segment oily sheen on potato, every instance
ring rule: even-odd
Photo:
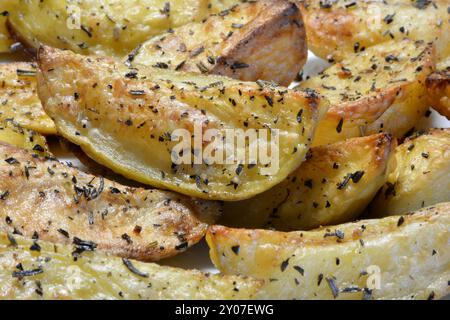
[[[30,49],[37,49],[41,45],[48,45],[63,49],[69,49],[75,52],[86,54],[98,54],[110,56],[124,56],[137,46],[153,36],[163,33],[172,28],[194,21],[201,21],[213,13],[218,13],[241,1],[238,0],[101,0],[86,0],[82,1],[72,0],[30,0],[26,1],[2,0],[9,12],[8,25],[11,32]]]
[[[77,244],[69,245],[55,244],[39,240],[26,239],[16,234],[8,233],[0,233],[0,280],[1,286],[0,299],[60,300],[75,299],[103,300],[108,299],[128,300],[171,299],[181,300],[214,299],[252,299],[261,286],[261,281],[235,276],[212,275],[193,270],[186,270],[149,263],[145,263],[107,255],[99,252],[84,251],[74,259],[73,252],[79,250]],[[38,245],[40,250],[34,250]]]
[[[226,77],[198,75],[151,68],[131,68],[112,59],[96,57],[87,57],[46,47],[41,49],[39,57],[40,72],[38,76],[39,94],[46,112],[54,121],[59,133],[82,148],[93,159],[128,178],[157,187],[161,187],[196,197],[217,200],[243,200],[269,189],[286,178],[304,160],[312,138],[317,121],[329,105],[312,90],[296,91],[264,82],[240,82]],[[257,145],[259,151],[256,157],[240,157],[237,152],[250,152]],[[239,147],[236,137],[253,133],[254,140],[243,139],[243,147]],[[261,151],[270,157],[264,161]]]
[[[204,237],[208,223],[213,223],[220,211],[220,206],[215,203],[207,203],[164,191],[127,187],[111,181],[85,173],[68,165],[61,163],[52,157],[38,157],[35,153],[4,144],[0,144],[0,232],[19,234],[29,238],[64,244],[74,243],[82,250],[98,249],[118,256],[146,261],[153,261],[172,256],[184,251]],[[35,248],[39,252],[39,244]]]
[[[364,220],[346,224],[327,227],[312,231],[282,232],[263,230],[232,229],[215,225],[208,230],[207,239],[210,249],[210,255],[215,265],[225,274],[238,274],[267,280],[256,298],[264,299],[438,299],[450,293],[448,282],[450,274],[450,252],[447,247],[450,240],[450,203],[443,203],[416,212],[377,220]]]
[[[412,129],[429,108],[425,78],[433,71],[435,60],[434,47],[430,44],[420,41],[403,40],[399,42],[391,41],[368,48],[364,51],[356,53],[300,84],[300,88],[311,88],[323,95],[330,101],[330,108],[318,125],[314,139],[313,145],[321,145],[343,140],[354,137],[369,135],[383,131],[393,134],[396,138],[401,138]]]
[[[306,61],[307,55],[306,37],[301,14],[296,5],[284,0],[265,0],[234,6],[227,10],[209,17],[204,21],[190,23],[154,37],[138,47],[129,55],[128,59],[131,63],[135,63],[162,68],[206,74],[218,74],[246,81],[269,80],[287,86],[293,81]]]
[[[306,230],[325,225],[331,225],[351,221],[360,215],[386,181],[387,177],[386,172],[388,161],[396,144],[394,139],[388,134],[383,133],[367,137],[355,138],[329,145],[313,147],[306,160],[297,170],[292,173],[281,183],[269,190],[248,200],[235,202],[228,202],[224,204],[224,214],[220,222],[227,226],[253,228],[271,227],[277,230],[289,231],[294,230]]]

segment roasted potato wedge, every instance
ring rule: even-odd
[[[366,220],[313,231],[287,233],[264,230],[231,229],[220,226],[214,226],[209,229],[207,236],[211,257],[215,265],[225,274],[240,274],[268,280],[256,297],[264,299],[425,299],[438,299],[450,293],[448,282],[450,274],[450,252],[447,247],[450,240],[450,203],[445,203],[403,216],[390,217],[379,220]]]
[[[443,59],[450,55],[450,40],[448,12],[448,0],[421,1],[405,0],[363,0],[359,1],[349,0],[326,1],[306,0],[299,1],[306,29],[309,48],[318,56],[331,61],[340,61],[350,56],[354,53],[363,51],[371,46],[394,39],[399,41],[405,38],[427,42],[434,42],[436,47],[438,60]]]
[[[426,81],[428,93],[432,107],[445,117],[450,120],[450,56],[446,61],[439,63],[437,67],[437,71],[429,76]]]
[[[146,261],[153,261],[172,256],[183,251],[203,238],[208,224],[214,222],[220,212],[219,204],[194,200],[168,192],[127,187],[105,179],[81,172],[77,169],[59,162],[52,158],[40,158],[27,151],[5,144],[0,144],[0,232],[15,233],[56,243],[68,244],[78,241],[81,249],[86,241],[89,248],[95,247],[99,249],[118,256]]]
[[[0,119],[4,119],[13,120],[24,128],[30,129],[43,134],[56,134],[56,129],[52,120],[45,113],[37,93],[36,69],[37,67],[34,63],[18,62],[12,63],[0,64]]]
[[[31,150],[36,154],[43,155],[50,155],[49,151],[45,137],[35,132],[35,131],[23,128],[13,121],[11,120],[4,120],[0,122],[0,142],[5,142],[11,145],[16,146],[20,148]]]
[[[195,22],[182,26],[162,35],[156,36],[134,50],[128,59],[140,64],[196,73],[223,75],[246,81],[269,80],[287,86],[293,81],[306,61],[307,55],[306,37],[301,15],[296,5],[285,0],[263,0],[256,2],[249,2],[212,16],[201,22]]]
[[[322,145],[354,137],[373,134],[384,131],[392,134],[401,139],[405,133],[411,130],[428,109],[425,80],[434,68],[434,54],[432,46],[424,43],[405,40],[400,42],[392,41],[368,48],[365,52],[360,52],[325,70],[320,74],[299,84],[301,88],[312,88],[330,100],[330,108],[318,126],[313,145]]]
[[[149,263],[144,263],[110,256],[97,252],[85,252],[75,260],[71,253],[78,248],[67,245],[53,244],[48,242],[29,240],[17,235],[0,233],[0,299],[43,299],[47,300],[62,299],[90,299],[94,300],[115,299],[139,300],[146,299],[252,299],[261,287],[261,281],[235,276],[212,275],[193,270],[186,270]],[[33,250],[38,244],[40,251]]]
[[[403,144],[396,148],[394,155],[388,166],[388,176],[387,183],[379,193],[370,208],[371,215],[376,217],[390,215],[397,215],[408,211],[412,211],[438,203],[450,201],[450,129],[432,129],[424,134],[419,134],[407,139]]]
[[[87,154],[101,164],[131,179],[157,187],[166,188],[196,197],[219,200],[243,200],[269,189],[286,178],[305,158],[318,119],[328,106],[327,102],[310,90],[305,92],[291,90],[264,82],[239,82],[226,77],[198,75],[151,68],[129,68],[108,58],[88,57],[47,47],[40,50],[39,61],[41,71],[38,76],[39,95],[46,111],[55,122],[58,132],[70,141],[81,146]],[[260,150],[266,146],[271,156],[269,161],[263,161],[262,157],[253,157],[255,162],[249,161],[250,155],[240,163],[239,151],[249,152],[256,142]],[[242,149],[234,139],[250,131],[258,136],[250,146],[249,139],[244,139]],[[211,157],[207,150],[215,150],[215,155]],[[175,137],[186,136],[180,143]],[[199,141],[190,143],[192,136]]]
[[[86,54],[97,54],[111,56],[124,56],[137,46],[151,37],[165,32],[171,28],[183,25],[190,22],[203,20],[211,14],[220,12],[229,6],[239,2],[238,0],[131,0],[127,1],[113,0],[98,1],[94,0],[79,1],[73,0],[50,0],[46,1],[34,0],[2,0],[8,2],[10,7],[9,11],[8,24],[10,31],[22,42],[30,48],[38,48],[42,44],[64,49],[69,49],[75,52]]]
[[[5,53],[10,51],[10,47],[12,43],[13,42],[9,33],[6,27],[7,11],[2,11],[1,12],[2,8],[0,8],[0,53]]]
[[[360,215],[386,181],[387,177],[386,170],[389,157],[396,144],[390,135],[383,133],[367,137],[351,139],[331,145],[316,147],[312,148],[307,160],[284,181],[268,191],[246,201],[225,203],[223,218],[220,223],[228,226],[252,228],[270,227],[284,231],[313,229],[323,225],[331,225],[350,221]]]

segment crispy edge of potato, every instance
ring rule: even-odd
[[[11,232],[16,231],[29,238],[35,235],[40,239],[56,243],[70,244],[78,239],[89,242],[93,241],[93,246],[111,254],[143,261],[155,261],[173,256],[182,252],[202,239],[208,226],[216,220],[221,211],[220,203],[199,200],[160,190],[128,187],[100,177],[85,173],[75,168],[48,157],[38,158],[31,152],[6,144],[0,143],[0,151],[2,159],[0,174],[4,177],[0,183],[2,198],[0,204],[0,232]],[[85,250],[81,243],[81,251]]]
[[[443,203],[413,213],[376,220],[366,220],[309,231],[287,233],[265,230],[232,229],[221,226],[211,226],[206,236],[210,249],[210,256],[215,265],[225,274],[237,274],[266,279],[266,283],[256,298],[270,299],[439,299],[449,294],[448,277],[450,273],[450,253],[448,249],[450,217],[450,203]],[[379,274],[380,289],[372,287]]]
[[[431,106],[443,116],[450,120],[450,57],[448,63],[449,66],[445,69],[439,70],[433,73],[427,77],[426,82],[429,97]]]
[[[51,155],[45,137],[34,131],[29,129],[23,128],[18,124],[12,120],[0,120],[0,143],[4,143],[20,148],[31,150],[36,154],[44,156]]]
[[[449,33],[444,31],[448,25],[446,0],[437,0],[425,3],[425,7],[420,9],[410,0],[397,0],[394,4],[382,0],[368,1],[361,1],[356,6],[351,5],[354,1],[331,3],[323,3],[315,0],[296,0],[302,13],[307,35],[309,48],[318,56],[331,62],[340,61],[348,57],[355,52],[361,52],[369,47],[394,39],[401,39],[409,37],[413,40],[435,41],[438,49],[437,55],[440,60],[450,53]],[[430,19],[419,25],[413,25],[417,21],[425,20],[419,14],[430,17]],[[402,23],[396,23],[400,16]],[[412,32],[407,28],[412,25]],[[435,14],[432,18],[431,13]]]
[[[306,61],[307,55],[306,37],[301,14],[296,5],[283,0],[263,0],[265,1],[252,2],[233,7],[225,14],[213,15],[201,22],[196,22],[185,25],[163,35],[156,36],[134,50],[137,54],[130,54],[129,59],[136,63],[149,66],[164,64],[173,70],[200,73],[217,74],[245,81],[268,80],[287,86],[295,79],[299,71]],[[181,51],[181,47],[188,48]],[[193,34],[192,30],[198,31]]]
[[[0,299],[41,299],[45,300],[64,299],[127,299],[139,300],[146,299],[253,299],[264,282],[246,277],[210,274],[194,270],[187,270],[150,263],[144,263],[103,254],[99,252],[85,252],[74,261],[71,246],[55,244],[43,241],[35,241],[16,235],[0,233],[0,289]],[[31,249],[37,242],[41,250],[38,252]]]
[[[45,135],[51,135],[56,134],[56,129],[52,120],[46,114],[39,99],[37,92],[37,82],[36,77],[37,67],[34,63],[28,62],[13,62],[11,63],[0,64],[0,75],[4,85],[0,87],[0,101],[4,102],[0,111],[0,119],[12,119],[23,128],[30,129]],[[5,115],[4,111],[7,106],[9,109]]]
[[[383,217],[389,215],[397,215],[408,211],[412,211],[438,203],[450,201],[450,129],[431,129],[427,132],[422,134],[416,134],[406,139],[403,144],[397,147],[388,165],[388,178],[386,183],[380,191],[368,209],[370,217]]]
[[[417,57],[413,57],[416,63],[420,60],[419,69],[414,72],[414,78],[407,81],[398,81],[382,88],[378,88],[375,92],[364,95],[360,98],[353,101],[330,103],[330,107],[325,115],[319,122],[313,142],[313,146],[323,145],[354,137],[375,134],[381,130],[392,134],[397,138],[402,138],[428,110],[428,100],[425,83],[427,75],[435,68],[435,55],[434,44],[423,44],[424,49]],[[387,56],[388,51],[397,47],[401,43],[395,43],[391,41],[369,48],[365,51],[349,57],[325,70],[332,72],[345,65],[351,66],[355,64],[359,56],[363,57],[368,54],[373,53],[380,56]],[[321,81],[321,74],[301,83],[299,87],[306,88],[316,81]],[[311,87],[327,98],[327,93],[319,88]],[[415,43],[410,40],[405,40],[401,42],[407,46]],[[382,76],[389,77],[389,73],[382,70]],[[345,81],[345,71],[343,71],[341,81]],[[348,80],[350,88],[353,80]],[[367,71],[372,67],[367,65]]]
[[[70,141],[79,145],[92,158],[128,178],[157,187],[165,188],[202,199],[217,200],[243,200],[268,189],[281,181],[304,160],[317,122],[328,107],[328,102],[312,90],[301,91],[278,87],[266,82],[241,82],[225,77],[195,75],[164,70],[158,73],[152,69],[140,70],[144,80],[131,80],[124,75],[131,70],[114,59],[88,57],[48,47],[41,47],[39,61],[41,70],[38,74],[39,93],[45,109],[54,120],[59,132]],[[195,179],[201,173],[195,172],[186,174],[193,166],[184,165],[182,174],[174,173],[164,134],[160,116],[150,108],[140,109],[141,105],[154,106],[152,100],[159,95],[164,97],[162,106],[166,106],[165,114],[172,114],[179,128],[193,129],[194,121],[201,121],[212,129],[211,122],[220,129],[224,122],[227,128],[244,130],[267,128],[268,122],[270,129],[280,129],[279,158],[279,170],[269,177],[259,173],[259,169],[267,167],[260,162],[241,173],[237,168],[240,164],[220,164],[221,169],[212,171],[210,165],[210,174],[206,178],[208,183],[202,184],[203,179]],[[94,97],[92,91],[97,92],[95,99],[108,100],[108,106],[112,103],[125,103],[122,99],[128,99],[129,107],[140,112],[130,113],[129,109],[112,108],[109,117],[117,117],[111,122],[102,122],[119,126],[113,132],[115,143],[122,143],[120,153],[109,144],[99,143],[98,125],[95,132],[84,126],[79,119],[79,112],[74,118],[74,108],[81,108],[86,114],[95,113],[94,120],[87,118],[91,122],[98,122],[98,114],[79,101]],[[70,103],[57,102],[64,94],[56,93],[61,90],[67,93],[68,87],[55,87],[61,80],[55,81],[53,77],[60,77],[62,72],[66,77],[75,69],[92,75],[97,74],[96,78],[88,79],[93,83],[77,82],[71,89],[85,92],[75,99],[73,91],[68,96]],[[146,161],[128,156],[135,150],[153,152],[149,150],[148,136],[154,146],[162,143],[170,161],[155,163],[160,166],[157,170]],[[128,125],[126,120],[132,116],[136,123],[149,119],[158,124],[142,128],[137,125]],[[113,100],[108,98],[107,81],[114,81],[116,93]],[[133,141],[122,139],[136,133],[135,149],[128,149]],[[109,76],[107,80],[97,79],[100,72]],[[275,122],[273,116],[279,109],[279,116]],[[198,108],[200,101],[203,105],[204,113]],[[144,87],[150,94],[140,94]],[[188,111],[185,117],[181,116],[183,109]],[[124,120],[117,123],[118,116]],[[116,134],[118,129],[122,131],[121,135]],[[143,120],[142,115],[150,115]],[[235,175],[240,181],[235,183]],[[74,83],[71,75],[68,79]],[[102,80],[105,86],[99,86]],[[105,108],[107,104],[99,104]],[[230,114],[237,115],[233,119]]]
[[[387,180],[387,165],[392,152],[397,144],[395,138],[388,134],[383,133],[366,137],[350,139],[330,145],[315,147],[311,149],[306,161],[284,181],[271,189],[246,201],[224,203],[224,213],[219,223],[227,226],[236,227],[255,228],[268,227],[283,231],[298,230],[306,230],[322,226],[348,222],[360,215]]]

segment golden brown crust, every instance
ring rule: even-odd
[[[364,51],[353,55],[325,70],[320,74],[305,81],[300,84],[300,88],[311,88],[323,95],[330,101],[330,107],[324,118],[319,122],[313,145],[327,144],[353,137],[369,135],[384,131],[392,134],[399,139],[414,126],[428,109],[428,101],[425,83],[426,78],[434,68],[435,58],[433,45],[409,40],[405,40],[400,42],[390,41],[371,47]]]
[[[401,214],[408,211],[412,211],[439,203],[450,201],[450,129],[432,129],[427,132],[416,134],[405,140],[403,144],[397,147],[391,160],[388,166],[388,178],[386,183],[381,190],[370,207],[371,215],[376,217]]]
[[[86,57],[50,48],[43,48],[40,55],[39,94],[46,111],[53,118],[60,133],[70,141],[81,146],[86,153],[97,161],[128,178],[157,187],[165,188],[201,198],[217,200],[242,200],[264,191],[281,181],[304,160],[320,113],[328,107],[327,102],[317,95],[310,92],[295,91],[263,82],[254,83],[237,81],[226,77],[197,75],[150,68],[130,69],[122,64],[106,58]],[[184,163],[174,166],[172,150],[180,143],[171,137],[176,129],[186,129],[189,137],[194,133],[195,123],[201,124],[203,135],[209,129],[217,129],[215,137],[226,134],[223,129],[240,129],[244,132],[250,129],[277,129],[279,133],[279,155],[272,164],[274,170],[270,176],[262,173],[267,166],[259,159],[255,166],[243,166],[235,161],[231,164],[225,163],[223,158],[210,165],[204,157],[194,166]],[[204,146],[212,145],[204,140]],[[191,155],[189,161],[194,162]]]
[[[406,38],[428,42],[434,42],[436,47],[438,60],[444,59],[450,54],[449,35],[447,31],[449,27],[447,8],[448,0],[422,1],[400,0],[364,0],[360,1],[346,0],[331,1],[301,0],[299,6],[302,12],[307,34],[309,48],[317,55],[330,61],[341,61],[354,53],[363,51],[371,46],[392,40],[399,41]]]
[[[82,172],[73,167],[62,164],[54,159],[34,157],[32,153],[4,144],[0,144],[1,165],[0,170],[0,190],[1,194],[0,209],[0,231],[5,232],[15,232],[28,237],[35,237],[47,241],[66,244],[76,243],[76,238],[86,241],[94,242],[97,248],[115,255],[146,261],[153,261],[172,256],[183,251],[200,240],[206,231],[207,224],[213,222],[220,211],[219,206],[215,204],[194,200],[168,192],[127,187],[111,181]]]
[[[289,233],[265,230],[230,229],[222,226],[212,226],[207,233],[207,241],[210,247],[210,255],[215,265],[225,274],[238,274],[256,277],[267,281],[256,298],[271,299],[439,299],[449,294],[448,277],[450,273],[450,253],[447,249],[450,238],[450,203],[444,203],[410,214],[376,220],[366,220],[309,231],[301,231]]]
[[[0,78],[1,82],[0,91],[0,119],[6,119],[14,121],[24,128],[33,130],[42,134],[56,134],[56,129],[52,120],[45,113],[37,94],[37,83],[36,79],[37,67],[35,63],[21,62],[9,63],[0,64]]]
[[[306,230],[318,227],[322,225],[329,225],[351,221],[361,214],[387,179],[386,168],[392,151],[396,145],[396,141],[389,134],[380,134],[367,137],[350,139],[330,145],[314,147],[309,154],[307,160],[295,171],[289,175],[287,179],[270,190],[246,201],[225,203],[223,216],[219,223],[229,226],[251,228],[271,227],[277,230]]]
[[[131,56],[133,63],[169,68],[174,70],[223,75],[246,81],[269,80],[287,86],[294,80],[298,72],[306,61],[307,55],[306,38],[301,15],[296,5],[284,0],[264,0],[235,6],[219,14],[211,16],[204,21],[185,25],[162,35],[154,37],[135,50]]]

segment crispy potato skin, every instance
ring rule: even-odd
[[[269,280],[256,297],[264,299],[431,299],[439,299],[449,293],[448,278],[450,274],[450,254],[448,247],[450,232],[450,203],[444,203],[401,217],[390,217],[379,220],[366,220],[313,231],[295,232],[288,233],[264,230],[231,229],[220,226],[210,227],[207,236],[211,257],[215,265],[225,274],[239,274]],[[367,287],[375,274],[369,274],[378,267],[380,272],[380,288],[370,291]]]
[[[73,248],[67,245],[54,244],[40,240],[36,241],[28,240],[16,235],[0,233],[0,299],[66,300],[71,299],[97,300],[112,299],[126,300],[169,299],[183,300],[212,299],[252,299],[261,287],[261,281],[248,278],[233,276],[212,275],[193,270],[186,270],[135,261],[129,261],[143,275],[141,276],[131,271],[122,259],[97,252],[85,252],[74,261],[72,254]],[[37,270],[43,270],[38,274],[21,278],[20,275],[12,276],[14,272],[20,271],[17,267],[20,263],[24,271]],[[40,252],[29,250],[35,242],[41,247]]]
[[[33,130],[42,134],[56,134],[56,129],[52,120],[48,117],[44,111],[41,103],[37,94],[37,86],[36,77],[37,67],[35,63],[20,62],[12,63],[0,64],[0,77],[1,81],[0,92],[0,119],[12,119],[24,128]]]
[[[180,27],[168,33],[154,37],[135,50],[133,62],[149,66],[165,64],[169,68],[174,70],[222,75],[246,81],[269,80],[287,86],[293,81],[306,61],[307,55],[306,36],[300,12],[296,5],[284,0],[265,0],[233,7],[228,11],[210,17],[204,21],[191,23]]]
[[[52,159],[35,157],[29,152],[4,144],[0,144],[1,165],[0,170],[0,191],[2,195],[0,206],[0,232],[19,232],[27,237],[31,237],[36,233],[40,239],[56,243],[70,244],[77,238],[96,243],[99,249],[118,256],[146,261],[154,261],[177,254],[203,238],[208,224],[215,220],[220,211],[219,205],[194,200],[168,192],[127,187],[114,182],[87,174]]]
[[[327,102],[312,92],[294,91],[264,83],[239,82],[226,77],[197,75],[150,68],[130,69],[124,65],[108,59],[76,55],[67,51],[61,51],[47,47],[41,50],[39,61],[41,71],[38,76],[39,94],[46,112],[52,117],[60,133],[70,141],[81,146],[86,153],[98,162],[130,179],[197,197],[218,200],[242,200],[267,190],[284,179],[304,160],[319,116],[328,108]],[[172,152],[179,143],[172,138],[180,128],[188,130],[188,140],[193,135],[201,136],[193,130],[196,123],[202,126],[203,134],[209,129],[216,129],[222,137],[226,135],[222,129],[259,129],[279,130],[279,171],[275,165],[273,175],[262,174],[265,165],[259,160],[255,166],[238,168],[241,164],[219,164],[215,162],[209,165],[203,158],[200,165],[183,164],[173,167]],[[215,146],[205,140],[203,148]],[[126,77],[133,71],[133,79]]]
[[[426,78],[433,70],[435,61],[434,47],[428,44],[406,40],[399,42],[392,41],[368,48],[363,52],[358,53],[332,66],[316,76],[301,83],[300,88],[312,88],[330,100],[330,107],[324,118],[320,122],[313,142],[313,146],[331,143],[353,137],[369,135],[383,131],[393,134],[396,138],[401,138],[412,128],[428,109],[428,101],[425,83]]]
[[[384,133],[367,137],[351,139],[331,145],[316,147],[312,148],[307,160],[285,180],[268,191],[246,201],[225,203],[223,219],[219,222],[227,226],[253,228],[269,227],[279,230],[287,231],[296,230],[306,230],[318,227],[322,225],[330,225],[351,221],[361,214],[379,190],[387,180],[386,167],[392,151],[396,145],[396,141],[389,135]]]
[[[236,0],[215,1],[202,0],[130,0],[125,2],[118,0],[108,0],[100,2],[96,0],[77,1],[73,0],[50,0],[43,2],[39,0],[19,1],[5,0],[11,2],[11,7],[8,19],[8,27],[13,35],[31,49],[36,49],[43,44],[84,54],[96,54],[110,56],[124,56],[138,45],[151,37],[165,32],[171,28],[183,25],[190,22],[203,20],[212,13],[216,13],[240,1]]]
[[[344,0],[329,2],[330,8],[322,7],[317,0],[300,0],[299,5],[302,12],[307,34],[309,48],[317,55],[331,61],[340,61],[371,46],[395,39],[397,41],[407,38],[414,40],[422,40],[426,42],[435,42],[438,61],[450,55],[450,41],[448,16],[447,9],[449,0],[421,1],[424,5],[420,6],[419,1],[403,0],[364,0],[360,1]],[[357,5],[348,5],[355,2]]]
[[[45,137],[39,134],[32,130],[23,128],[12,120],[4,120],[0,122],[0,141],[23,149],[32,150],[36,154],[44,156],[50,154],[47,143]]]
[[[450,120],[450,55],[446,61],[440,63],[437,67],[438,70],[429,76],[427,78],[426,83],[429,97],[432,107],[445,117]]]
[[[427,133],[409,138],[401,145],[396,150],[388,166],[388,179],[386,184],[377,196],[370,208],[371,215],[377,217],[389,215],[397,215],[408,211],[412,211],[438,203],[450,201],[450,129],[432,129]]]

